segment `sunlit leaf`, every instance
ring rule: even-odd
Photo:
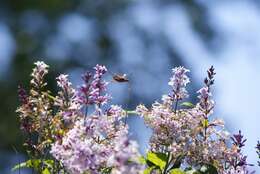
[[[202,126],[205,128],[207,128],[209,124],[209,121],[206,119],[205,118],[202,122]]]
[[[156,166],[151,166],[153,167],[149,167],[144,170],[143,174],[151,174],[152,171],[156,169]]]
[[[139,162],[142,164],[146,164],[146,160],[142,155],[139,159]]]
[[[179,169],[175,168],[177,169],[172,169],[170,172],[170,174],[185,174],[185,172],[183,170]]]
[[[12,168],[12,171],[14,171],[20,168],[31,168],[32,166],[31,160],[28,160],[28,161],[20,163],[16,165]]]
[[[45,168],[42,172],[42,174],[51,174],[48,168]]]
[[[155,165],[160,167],[161,170],[163,170],[166,164],[167,159],[167,155],[163,153],[159,153],[149,152],[147,154],[147,160],[151,162]]]
[[[106,168],[105,168],[101,170],[101,173],[104,174],[110,174],[112,170],[112,168],[110,167]]]
[[[185,171],[186,174],[202,174],[198,171],[193,169],[191,170]]]
[[[179,105],[192,108],[196,106],[192,103],[190,102],[184,102]]]

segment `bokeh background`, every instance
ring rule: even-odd
[[[149,105],[169,90],[167,83],[171,73],[171,68],[181,65],[191,69],[190,75],[192,82],[189,87],[192,102],[196,100],[196,92],[201,86],[206,70],[210,65],[214,65],[217,71],[214,98],[216,102],[216,108],[214,116],[225,119],[229,131],[234,133],[241,129],[247,138],[247,146],[245,151],[248,155],[250,163],[256,163],[255,147],[257,139],[260,139],[260,92],[260,1],[256,0],[142,0],[76,0],[72,1],[54,0],[37,1],[33,0],[0,0],[0,140],[0,173],[6,174],[11,173],[10,168],[24,158],[22,146],[23,137],[19,130],[18,118],[15,113],[18,103],[16,90],[18,83],[28,87],[31,70],[35,61],[42,60],[52,67],[48,79],[50,89],[56,90],[55,78],[60,72],[69,74],[71,80],[76,86],[80,84],[80,74],[98,63],[106,65],[112,73],[125,73],[129,75],[130,84],[118,84],[111,82],[110,91],[114,97],[113,102],[131,108],[141,102]],[[137,139],[140,143],[142,151],[146,147],[150,132],[143,124],[142,120],[132,116],[128,121],[131,127],[132,137]],[[255,167],[256,172],[260,172],[259,168]],[[18,153],[13,149],[17,149]]]

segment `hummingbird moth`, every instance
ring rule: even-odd
[[[128,79],[126,74],[120,75],[122,74],[116,74],[113,76],[113,80],[115,80],[115,81],[120,83],[129,82],[129,79]]]

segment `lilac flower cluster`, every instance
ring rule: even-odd
[[[126,112],[121,107],[116,105],[112,105],[106,111],[102,112],[100,106],[106,104],[109,98],[107,94],[102,95],[106,90],[107,82],[103,80],[103,76],[107,71],[105,66],[98,65],[94,68],[96,73],[93,75],[89,72],[83,75],[84,84],[79,89],[76,95],[67,79],[67,76],[62,75],[58,77],[58,85],[63,89],[59,96],[60,101],[65,101],[66,106],[61,102],[60,106],[66,110],[65,115],[68,115],[68,108],[70,112],[76,114],[76,120],[73,127],[65,134],[61,141],[56,141],[53,145],[50,152],[56,159],[62,162],[65,167],[70,173],[77,174],[87,172],[95,174],[96,173],[100,173],[103,169],[111,168],[113,174],[118,172],[116,171],[123,171],[120,173],[126,173],[130,170],[139,170],[141,165],[136,162],[139,155],[136,143],[133,141],[128,140],[128,127],[121,120],[126,116]],[[86,108],[87,106],[95,104],[98,111],[88,115],[84,118],[85,113],[80,112],[80,109],[84,104]]]
[[[81,105],[78,98],[76,91],[72,86],[71,82],[69,82],[68,77],[68,75],[61,74],[56,78],[58,87],[61,89],[55,99],[55,103],[54,104],[59,107],[59,110],[60,114],[64,120],[69,121],[75,120],[75,119],[80,113]]]
[[[62,162],[68,171],[73,174],[77,174],[87,172],[94,173],[100,173],[103,169],[111,167],[113,172],[111,173],[126,173],[130,170],[136,171],[140,171],[141,165],[137,163],[139,155],[138,146],[134,141],[130,141],[127,136],[128,132],[128,127],[118,118],[125,114],[123,110],[118,106],[112,106],[113,112],[106,112],[101,115],[95,115],[95,114],[88,116],[84,123],[84,119],[80,119],[76,121],[74,127],[66,133],[61,142],[58,141],[54,143],[51,150],[51,154],[58,160]]]
[[[215,74],[214,68],[212,65],[207,71],[207,76],[204,81],[205,86],[200,89],[197,93],[199,93],[199,95],[198,97],[200,100],[198,104],[198,108],[204,113],[204,117],[206,120],[211,113],[212,115],[214,105],[214,101],[211,98],[212,95],[210,91],[211,87],[214,83],[214,77],[216,73]]]
[[[226,130],[223,120],[211,117],[215,104],[212,98],[212,86],[214,82],[215,72],[213,66],[208,69],[207,76],[204,81],[204,86],[197,92],[199,101],[195,104],[179,102],[189,96],[186,87],[190,81],[187,74],[189,70],[182,67],[173,68],[173,74],[168,83],[171,87],[171,92],[161,97],[162,102],[155,101],[149,109],[142,104],[137,106],[135,111],[128,111],[117,105],[109,105],[110,96],[106,92],[108,83],[103,79],[107,71],[106,66],[98,65],[94,66],[94,73],[87,72],[82,77],[84,83],[78,89],[74,89],[68,75],[62,74],[56,78],[59,90],[56,96],[46,89],[47,84],[44,79],[49,67],[43,62],[36,62],[32,73],[31,88],[28,93],[20,85],[18,93],[21,105],[17,110],[19,114],[22,129],[27,137],[25,145],[28,149],[30,161],[36,160],[39,165],[33,169],[40,173],[59,173],[82,174],[124,174],[159,173],[163,174],[178,173],[196,173],[211,167],[220,174],[253,174],[248,170],[251,165],[247,161],[247,157],[243,154],[242,149],[245,145],[246,141],[240,131],[232,136]],[[142,117],[148,127],[152,129],[147,157],[142,157],[138,150],[138,144],[134,141],[129,139],[128,125],[124,122],[129,113],[134,113]],[[260,142],[256,147],[257,153],[260,159]],[[91,112],[87,112],[89,107],[94,107]]]
[[[32,75],[31,73],[32,78],[31,82],[32,86],[37,87],[37,88],[42,87],[46,85],[47,85],[43,80],[44,76],[48,73],[48,70],[49,66],[45,64],[45,63],[41,61],[37,61],[35,64],[36,66],[33,70]]]
[[[48,84],[43,80],[48,71],[49,66],[43,62],[39,61],[35,63],[35,67],[31,75],[33,79],[30,81],[31,87],[29,95],[23,88],[19,87],[18,92],[21,103],[21,106],[17,110],[20,116],[21,123],[21,127],[24,132],[30,135],[36,133],[38,141],[36,142],[28,139],[27,144],[28,146],[32,147],[41,153],[45,147],[45,141],[48,140],[44,138],[43,134],[49,134],[50,132],[45,129],[48,125],[51,119],[50,117],[49,117],[52,111],[50,101],[48,96],[48,92],[43,88]],[[36,143],[38,142],[44,142],[42,143]]]
[[[200,100],[198,104],[199,109],[204,113],[204,117],[207,118],[208,116],[208,115],[212,114],[213,109],[214,105],[214,101],[209,98],[212,96],[211,92],[210,92],[208,87],[207,86],[202,88],[198,91],[199,95],[198,97]]]
[[[242,153],[242,147],[244,147],[247,140],[245,139],[243,139],[243,134],[242,136],[241,132],[240,130],[238,134],[234,134],[232,138],[231,136],[232,144],[233,145],[231,149],[232,149],[226,157],[226,165],[228,165],[228,169],[223,173],[226,174],[252,174],[255,172],[251,172],[249,171],[247,166],[251,166],[253,164],[248,164],[247,161],[247,156],[244,156]]]
[[[230,141],[230,134],[225,129],[223,120],[219,119],[212,119],[208,116],[213,113],[214,102],[211,98],[212,95],[210,89],[214,82],[214,76],[215,74],[213,66],[208,71],[208,76],[204,81],[205,86],[198,91],[199,95],[199,102],[191,108],[177,110],[172,108],[171,98],[168,97],[172,95],[175,100],[178,100],[188,96],[185,87],[189,80],[185,73],[189,71],[181,67],[173,69],[174,73],[170,80],[169,84],[173,87],[173,93],[169,95],[163,95],[162,99],[163,103],[155,102],[152,106],[150,110],[143,105],[137,105],[136,112],[143,117],[147,126],[151,128],[153,132],[150,141],[150,151],[159,153],[170,154],[171,161],[177,160],[180,156],[184,156],[182,164],[196,169],[200,164],[214,164],[220,174],[228,174],[242,171],[240,170],[247,171],[246,157],[239,151],[234,151],[234,149],[240,149],[245,143],[240,134],[233,137],[234,142],[231,148],[227,145]],[[232,161],[240,162],[237,167],[234,169]],[[227,169],[227,163],[229,166]]]
[[[28,96],[24,88],[21,87],[23,86],[18,86],[18,96],[21,104],[26,105],[28,102]]]
[[[168,84],[172,87],[172,91],[173,91],[172,95],[170,95],[173,100],[175,101],[183,99],[188,97],[188,94],[186,88],[185,88],[186,86],[190,81],[186,74],[190,70],[183,68],[185,67],[177,67],[172,69],[173,75],[170,80]]]
[[[124,135],[122,135],[117,138],[117,142],[114,146],[114,151],[116,152],[112,154],[108,159],[108,165],[110,166],[114,166],[112,170],[111,174],[123,174],[132,173],[137,174],[144,170],[144,166],[136,162],[137,161],[139,161],[140,155],[137,149],[138,149],[138,147],[137,143],[126,138],[128,137]]]
[[[20,113],[21,113],[21,119],[22,117],[21,121],[20,126],[21,124],[21,129],[25,132],[31,132],[31,124],[28,118],[28,113],[29,115],[28,109],[29,111],[31,107],[29,103],[29,98],[27,93],[24,88],[23,88],[20,86],[18,86],[18,95],[20,102],[22,106],[23,107],[21,107],[16,111]]]
[[[109,96],[105,93],[107,84],[109,84],[102,79],[107,70],[105,66],[97,65],[94,69],[96,74],[87,73],[83,76],[84,84],[77,90],[73,88],[71,82],[69,82],[68,75],[61,74],[56,78],[59,89],[57,96],[52,96],[52,94],[43,88],[47,85],[44,81],[44,77],[48,72],[48,65],[42,62],[35,62],[36,67],[33,70],[31,83],[33,87],[28,95],[24,89],[19,87],[18,91],[21,104],[17,111],[20,115],[20,119],[24,130],[29,134],[37,134],[38,138],[37,142],[31,143],[30,145],[33,151],[40,152],[31,156],[31,158],[46,157],[46,153],[50,153],[62,166],[52,168],[52,173],[58,173],[66,171],[73,174],[78,174],[89,173],[93,174],[106,173],[102,171],[111,171],[111,173],[127,173],[129,172],[138,173],[142,171],[143,165],[138,162],[140,155],[138,151],[138,146],[136,142],[128,139],[128,126],[122,121],[127,114],[120,106],[116,105],[108,106],[108,109],[103,111],[100,107],[108,102]],[[96,110],[92,113],[86,115],[82,108],[90,105],[96,105]],[[32,137],[28,136],[29,141],[33,141]],[[43,169],[40,168],[38,172],[41,173]]]
[[[82,78],[84,80],[84,84],[80,87],[80,93],[81,103],[86,105],[90,105],[97,104],[95,105],[99,107],[102,105],[106,104],[110,97],[106,94],[102,95],[106,90],[106,85],[107,87],[108,83],[102,79],[102,78],[107,71],[106,67],[105,66],[97,65],[94,67],[95,73],[93,76],[92,73],[88,72],[83,75]]]

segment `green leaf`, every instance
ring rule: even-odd
[[[141,156],[138,161],[142,164],[146,164],[146,159],[142,156]]]
[[[32,159],[28,160],[19,164],[15,165],[12,169],[12,171],[14,171],[20,168],[34,168],[36,170],[38,169],[41,163],[41,162],[46,166],[50,168],[52,168],[54,164],[54,161],[52,160],[43,160],[43,161],[39,159]]]
[[[101,171],[102,174],[110,174],[112,170],[112,167],[107,167],[109,168],[103,168]]]
[[[197,171],[193,169],[191,170],[186,171],[186,174],[199,174],[201,173]]]
[[[48,168],[45,168],[42,172],[42,174],[51,174]]]
[[[53,168],[54,162],[54,160],[44,160],[43,163],[49,168]]]
[[[190,102],[184,102],[179,105],[192,108],[196,106],[192,103]]]
[[[40,159],[33,159],[31,160],[32,166],[34,169],[38,169],[39,165],[40,165],[41,161]]]
[[[157,166],[155,164],[148,160],[146,160],[146,165],[149,167]],[[159,167],[158,165],[157,167]]]
[[[184,174],[186,173],[182,170],[177,168],[172,170],[171,169],[170,174]]]
[[[28,168],[32,167],[32,165],[31,160],[29,160],[24,162],[23,162],[16,165],[12,168],[12,171],[14,171],[20,168]]]
[[[153,167],[149,167],[144,170],[143,174],[151,174],[152,171],[156,169],[156,166],[151,166]]]
[[[56,101],[56,98],[47,92],[43,92],[43,94],[48,95],[46,96],[50,98],[48,99],[52,99],[50,100]]]
[[[205,118],[202,122],[202,126],[205,128],[207,128],[209,125],[209,121],[206,119]]]
[[[14,171],[20,168],[32,168],[37,169],[39,167],[40,161],[39,159],[31,159],[29,160],[25,161],[27,162],[23,162],[14,166],[12,169],[12,171]]]
[[[180,168],[183,158],[184,160],[185,155],[181,154],[180,156],[179,154],[174,162],[172,167],[170,168],[172,169],[176,168]]]
[[[158,153],[148,152],[147,155],[147,160],[149,161],[160,168],[162,170],[163,170],[166,164],[167,160],[167,155],[163,153]]]

